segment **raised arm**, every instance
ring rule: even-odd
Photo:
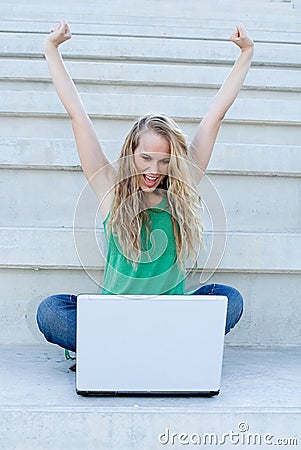
[[[212,102],[211,106],[198,127],[189,149],[192,158],[201,171],[205,172],[210,159],[220,126],[226,113],[236,98],[239,92],[247,74],[252,60],[254,49],[254,44],[243,25],[239,25],[229,39],[240,47],[241,51],[240,55],[236,61],[230,73],[217,93]]]
[[[51,32],[45,41],[44,46],[45,54],[52,80],[59,97],[71,119],[74,134],[83,170],[86,176],[101,202],[108,192],[112,189],[115,179],[115,170],[109,162],[102,150],[92,123],[86,112],[77,90],[66,68],[57,47],[62,43],[71,38],[71,34],[69,26],[64,19],[61,23],[51,28]],[[104,206],[100,208],[103,215],[107,214],[113,195],[109,195],[104,201]],[[93,176],[101,169],[101,177]]]

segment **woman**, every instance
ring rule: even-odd
[[[188,150],[181,130],[173,120],[163,114],[149,114],[139,119],[133,126],[125,140],[116,170],[103,153],[94,129],[58,51],[58,45],[71,38],[70,28],[64,20],[53,28],[45,43],[45,53],[54,85],[61,100],[70,117],[83,170],[98,198],[104,223],[108,247],[107,261],[105,270],[103,293],[132,294],[183,294],[185,286],[185,261],[195,253],[194,242],[202,243],[202,228],[198,214],[199,198],[196,187],[208,164],[221,123],[227,111],[236,98],[250,67],[254,48],[253,42],[242,25],[236,28],[230,39],[241,48],[241,52],[229,75],[213,100],[208,112],[202,120]],[[69,350],[76,351],[76,295],[59,294],[46,298],[39,306],[37,314],[38,325],[47,340]],[[190,294],[225,295],[229,298],[225,333],[234,327],[242,315],[243,298],[235,288],[218,284],[203,285]],[[198,167],[199,171],[191,170],[192,164]]]

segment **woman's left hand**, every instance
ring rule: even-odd
[[[242,51],[249,49],[253,49],[254,47],[254,43],[252,39],[248,34],[246,28],[241,24],[237,26],[230,38],[231,41],[241,48]]]

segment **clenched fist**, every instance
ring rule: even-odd
[[[231,41],[241,48],[241,50],[252,49],[253,49],[254,45],[254,43],[252,39],[248,34],[246,29],[245,28],[241,23],[240,25],[236,27],[230,38]]]
[[[45,47],[47,44],[51,44],[57,47],[62,43],[70,39],[71,39],[72,35],[68,23],[63,19],[60,23],[55,25],[51,27],[50,32],[45,41]]]

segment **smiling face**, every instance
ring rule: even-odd
[[[158,134],[149,132],[145,132],[139,139],[139,143],[134,152],[134,161],[139,175],[139,187],[145,192],[152,193],[160,184],[163,179],[167,176],[170,157],[170,149],[169,142]]]

